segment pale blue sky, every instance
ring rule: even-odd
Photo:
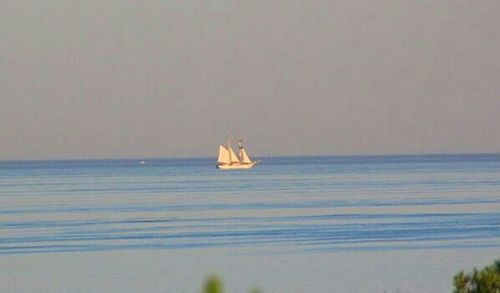
[[[127,1],[27,1],[0,1],[0,160],[27,159],[215,156],[218,144],[224,141],[228,129],[234,138],[244,138],[251,155],[316,155],[426,153],[500,152],[500,4],[497,0],[415,1],[365,0],[355,1]]]

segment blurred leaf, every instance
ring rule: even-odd
[[[223,289],[222,282],[220,278],[216,276],[210,276],[205,282],[205,287],[204,285],[203,293],[223,293]]]

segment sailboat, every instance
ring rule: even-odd
[[[227,140],[227,146],[220,145],[219,150],[217,166],[215,166],[219,169],[227,170],[240,169],[249,169],[253,167],[259,161],[252,161],[247,154],[245,149],[242,144],[242,140],[238,140],[239,151],[237,156],[231,147],[229,139]]]

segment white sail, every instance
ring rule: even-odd
[[[234,152],[232,148],[229,148],[230,156],[230,162],[233,163],[240,163],[239,159],[238,158]]]
[[[231,147],[229,139],[227,142],[227,146],[220,145],[219,148],[218,164],[215,166],[219,169],[224,170],[229,170],[248,169],[252,168],[256,164],[260,161],[251,161],[246,151],[242,145],[242,141],[240,139],[238,142],[239,150],[238,157],[235,153]]]
[[[220,145],[219,148],[218,163],[221,164],[228,164],[231,162],[230,159],[230,154],[228,150],[224,146]]]
[[[247,164],[252,163],[251,159],[248,156],[244,148],[240,148],[240,149],[239,153],[240,157],[242,163]]]

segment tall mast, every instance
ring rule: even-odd
[[[238,145],[239,151],[238,153],[240,162],[243,162],[244,159],[243,158],[242,150],[244,149],[242,143],[244,142],[240,139],[237,141]]]
[[[231,148],[230,144],[230,140],[228,136],[227,141],[227,149],[229,150],[231,149],[230,146]],[[229,162],[232,163],[231,156],[231,151],[229,151]]]

